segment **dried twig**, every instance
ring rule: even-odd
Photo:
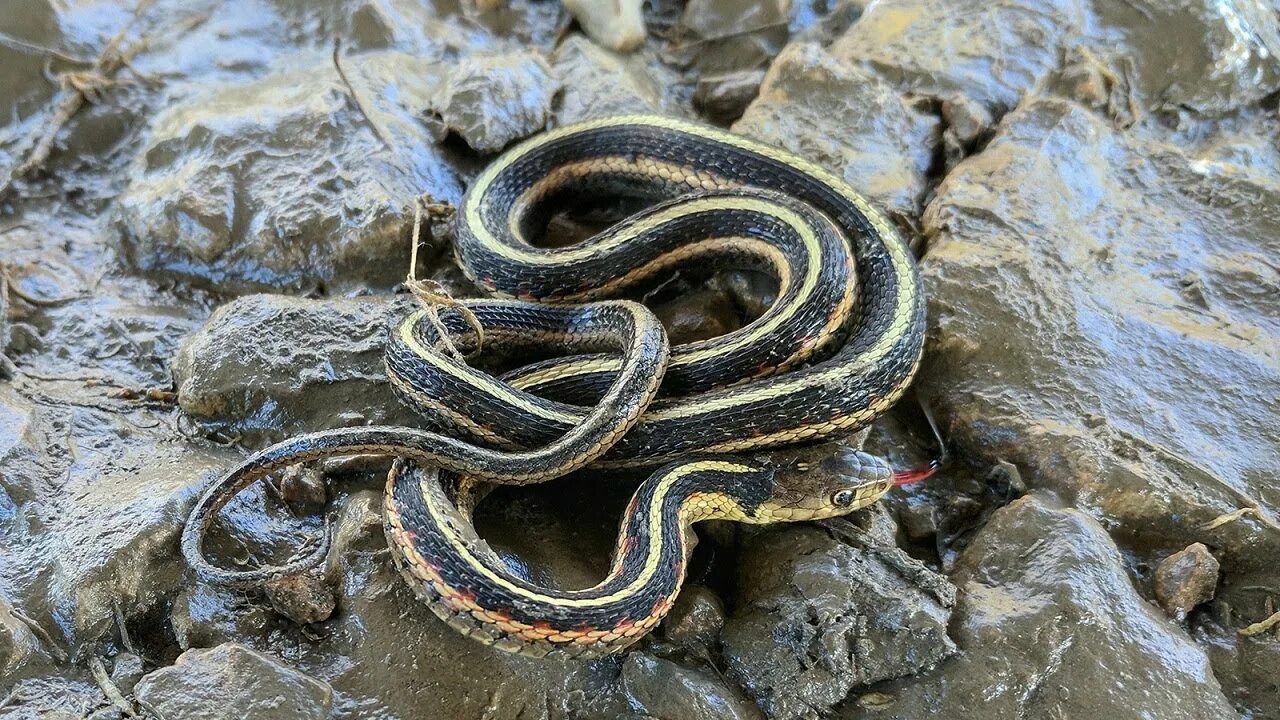
[[[1202,530],[1212,530],[1227,524],[1238,521],[1246,516],[1250,516],[1261,517],[1258,508],[1254,507],[1245,507],[1235,511],[1220,515],[1202,526]]]
[[[340,61],[341,53],[341,38],[335,36],[332,60],[337,73],[347,89],[357,109],[368,123],[386,150],[393,153],[394,147],[378,123],[374,121],[372,117],[366,108],[362,97],[357,91],[347,75]]]
[[[137,717],[137,711],[111,679],[100,659],[95,655],[89,658],[89,667],[98,686],[115,707],[129,717]]]
[[[138,50],[139,46],[127,51],[121,49],[122,42],[134,25],[154,0],[139,0],[131,18],[107,43],[88,71],[65,74],[61,76],[63,85],[62,96],[55,108],[51,121],[43,126],[44,130],[25,160],[12,171],[10,179],[0,189],[0,198],[11,191],[13,182],[43,167],[51,153],[57,136],[63,128],[88,100],[95,99],[110,82],[109,76],[130,60],[129,56]]]
[[[8,610],[11,615],[28,627],[60,662],[66,662],[68,657],[64,650],[55,643],[47,631],[38,623],[33,619],[26,615],[16,607],[10,606]]]
[[[1238,634],[1242,636],[1255,636],[1266,632],[1280,625],[1280,612],[1276,612],[1263,620],[1252,624],[1238,631]]]
[[[46,55],[50,57],[77,64],[88,65],[94,63],[93,59],[77,57],[56,49],[20,39],[4,33],[0,33],[0,44],[22,52],[28,52]]]
[[[465,364],[465,356],[457,347],[439,315],[439,308],[448,307],[457,310],[476,335],[475,351],[479,353],[484,341],[484,328],[472,310],[456,299],[439,283],[431,279],[420,279],[416,277],[418,252],[422,219],[422,211],[425,205],[429,214],[437,215],[446,212],[439,204],[431,203],[428,196],[416,200],[409,271],[404,284],[426,309],[425,315],[439,335],[441,345],[457,361]]]

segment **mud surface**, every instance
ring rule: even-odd
[[[764,718],[1280,718],[1280,149],[1280,27],[1274,2],[1226,1],[835,0],[552,2],[473,0],[157,0],[141,4],[33,0],[0,11],[0,282],[0,718]],[[929,337],[916,391],[936,412],[952,454],[943,473],[847,520],[760,529],[704,525],[685,588],[666,622],[625,656],[588,663],[538,661],[499,653],[456,634],[415,599],[390,566],[380,520],[382,460],[332,461],[247,492],[229,507],[211,544],[225,564],[284,560],[331,514],[336,544],[321,577],[295,587],[245,593],[197,583],[178,553],[178,532],[200,488],[256,448],[298,432],[378,422],[417,423],[388,390],[380,359],[383,327],[414,302],[396,289],[407,270],[415,205],[423,198],[451,204],[497,151],[544,128],[626,111],[704,119],[794,151],[843,176],[890,215],[917,248],[929,300]],[[589,472],[534,488],[497,490],[480,506],[477,527],[503,557],[541,583],[585,588],[604,575],[630,484]],[[700,286],[678,279],[652,300],[676,340],[731,331],[767,307],[774,289],[751,272],[727,272]],[[875,423],[866,445],[903,467],[934,454],[912,400]],[[447,226],[427,221],[419,270],[461,295],[473,293],[451,264]],[[812,462],[829,447],[789,452]]]

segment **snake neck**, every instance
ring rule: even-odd
[[[493,632],[493,644],[509,641],[524,645],[504,648],[523,652],[551,647],[572,648],[594,656],[631,644],[658,623],[669,610],[685,576],[686,561],[692,548],[690,524],[707,519],[747,519],[771,487],[770,475],[757,467],[732,461],[711,459],[682,463],[659,470],[639,487],[623,520],[612,568],[600,584],[580,591],[541,587],[518,575],[477,536],[469,520],[452,505],[436,474],[402,462],[392,471],[385,515],[387,535],[404,575],[440,616],[457,628],[482,640]]]

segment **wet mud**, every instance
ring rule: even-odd
[[[1149,2],[990,0],[697,0],[638,3],[426,0],[59,2],[32,0],[0,11],[0,18],[0,421],[0,718],[753,718],[1280,718],[1280,116],[1280,26],[1275,5],[1256,0]],[[888,213],[916,248],[929,302],[928,341],[915,392],[935,412],[951,454],[943,472],[847,519],[783,527],[701,526],[687,584],[663,625],[625,655],[587,663],[511,657],[460,636],[416,600],[391,566],[380,522],[383,460],[332,461],[247,492],[226,510],[211,549],[224,564],[283,561],[331,515],[336,543],[321,576],[295,586],[240,592],[198,583],[179,555],[178,534],[200,488],[255,449],[298,432],[364,424],[418,422],[388,389],[380,357],[385,325],[415,302],[401,291],[418,202],[453,203],[496,152],[545,128],[626,111],[701,119],[791,150],[842,176]],[[588,587],[608,571],[617,522],[635,481],[590,470],[537,487],[494,491],[478,509],[477,529],[509,563],[546,585]],[[769,306],[775,288],[751,271],[728,271],[701,283],[678,278],[650,301],[678,341],[736,329]],[[912,397],[871,427],[865,446],[907,468],[937,453]],[[452,264],[447,223],[426,221],[419,270],[461,296],[475,293]],[[781,452],[779,460],[820,460],[830,447]],[[555,234],[577,238],[584,230],[568,220]]]

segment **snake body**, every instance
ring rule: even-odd
[[[422,413],[434,429],[371,427],[332,430],[295,437],[256,453],[209,488],[197,502],[183,535],[184,553],[202,578],[218,583],[250,585],[316,566],[328,551],[327,543],[286,566],[237,571],[219,569],[202,557],[202,536],[219,509],[246,486],[287,465],[336,455],[379,453],[397,457],[389,476],[383,517],[392,555],[409,584],[452,626],[495,647],[526,653],[595,656],[625,648],[662,620],[683,581],[691,523],[712,518],[762,523],[830,517],[869,505],[894,484],[886,462],[858,452],[845,451],[819,472],[796,472],[726,455],[833,438],[863,426],[902,396],[918,365],[923,341],[924,302],[911,252],[886,220],[838,177],[784,151],[701,125],[660,117],[624,116],[568,126],[538,135],[506,152],[477,177],[458,208],[456,253],[465,274],[495,297],[413,312],[390,329],[386,350],[387,375],[402,400]],[[539,482],[585,467],[662,466],[641,485],[624,515],[612,571],[594,588],[569,591],[537,587],[511,570],[475,534],[469,519],[471,480],[513,484]],[[643,305],[624,299],[680,268],[760,268],[778,279],[777,299],[764,315],[736,331],[709,340],[670,348],[661,324]],[[558,249],[535,243],[554,211],[584,197],[620,197],[646,202],[646,208],[582,243]],[[496,378],[454,354],[459,350],[519,357],[532,353],[558,354]]]

